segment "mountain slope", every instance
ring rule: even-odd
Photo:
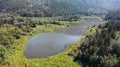
[[[19,14],[23,16],[37,16],[35,15],[40,16],[55,16],[74,14],[83,14],[87,15],[94,14],[101,14],[101,13],[103,14],[107,12],[109,10],[111,10],[119,8],[120,4],[119,6],[120,1],[118,0],[108,0],[110,1],[104,0],[74,0],[76,1],[70,0],[0,0],[0,12],[13,12]]]
[[[108,18],[108,16],[106,16],[107,18],[105,19],[109,20],[109,22],[96,26],[96,28],[93,27],[87,31],[87,35],[86,36],[82,41],[80,45],[74,49],[72,53],[75,53],[71,55],[75,56],[74,57],[74,61],[78,62],[80,65],[82,62],[83,67],[120,67],[120,19],[119,15],[120,17],[120,13],[119,11],[118,12],[114,12],[112,13],[114,14],[108,15],[112,18]],[[112,17],[110,16],[112,15]],[[89,34],[88,32],[89,30]]]

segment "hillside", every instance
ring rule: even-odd
[[[73,50],[74,61],[79,62],[77,63],[82,64],[83,67],[120,67],[120,41],[119,43],[120,39],[120,17],[117,17],[118,16],[120,15],[119,11],[115,12],[117,11],[113,12],[112,13],[112,14],[111,13],[111,12],[107,14],[110,14],[110,16],[111,18],[110,18],[108,18],[109,21],[107,23],[101,24],[95,27],[95,26],[91,28],[87,31],[86,30],[87,34],[85,38],[84,38],[79,46]],[[105,16],[108,17],[108,16],[109,15]],[[111,17],[111,14],[113,16]],[[116,20],[115,17],[117,18]]]
[[[120,4],[119,6],[120,1],[116,0],[109,0],[109,2],[106,0],[91,0],[93,1],[89,0],[74,0],[76,1],[70,0],[0,0],[0,12],[9,13],[11,14],[11,12],[15,14],[16,14],[23,16],[28,17],[36,16],[34,17],[43,16],[59,16],[63,15],[61,16],[78,14],[86,15],[97,14],[97,15],[106,13],[107,11],[119,8]]]

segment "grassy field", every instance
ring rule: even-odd
[[[84,16],[80,18],[83,18],[81,19],[85,18],[89,18],[94,19],[95,18],[101,20],[102,20],[102,18],[97,16]]]
[[[9,61],[8,61],[11,67],[78,67],[78,64],[73,62],[73,58],[70,56],[68,56],[68,53],[72,50],[70,49],[76,45],[72,45],[72,44],[68,46],[66,50],[63,52],[54,56],[48,57],[49,58],[35,59],[27,59],[23,56],[23,52],[26,44],[29,39],[35,35],[39,33],[49,32],[53,32],[53,30],[61,28],[63,28],[66,26],[60,26],[56,25],[48,24],[47,28],[46,25],[36,26],[38,27],[34,28],[33,32],[30,33],[30,35],[20,37],[22,38],[15,41],[17,42],[13,43],[17,46],[13,47],[11,48],[13,48],[12,51],[8,52],[9,57],[8,58]],[[17,49],[14,49],[15,48]]]
[[[89,29],[85,30],[82,34],[86,36],[87,35],[91,35],[96,33],[96,26],[91,26],[93,27],[89,27]]]

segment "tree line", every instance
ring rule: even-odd
[[[107,23],[101,24],[95,27],[94,30],[95,28],[95,32],[94,34],[90,34],[86,35],[86,36],[78,47],[74,48],[72,54],[68,54],[71,55],[74,57],[74,61],[80,63],[78,64],[82,64],[83,67],[120,67],[120,41],[119,43],[120,39],[120,19],[119,15],[120,17],[120,13],[119,11],[115,12],[117,11],[113,12],[111,14],[111,12],[107,14],[105,19],[109,21]],[[92,29],[90,32],[91,33],[93,33]]]

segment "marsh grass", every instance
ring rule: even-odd
[[[22,36],[20,39],[16,40],[14,44],[17,46],[12,47],[13,49],[8,52],[8,61],[11,67],[78,67],[78,64],[74,62],[73,63],[73,59],[72,57],[68,55],[69,51],[71,51],[71,48],[76,45],[74,44],[75,45],[71,44],[69,45],[65,51],[56,55],[48,57],[48,58],[28,59],[23,56],[23,52],[25,48],[25,46],[28,40],[33,36],[39,33],[48,32],[53,32],[53,30],[61,28],[64,28],[65,26],[52,25],[48,25],[48,27],[44,26],[46,25],[40,25],[42,26],[38,26],[32,30],[34,31],[30,33],[32,34],[26,36]]]

